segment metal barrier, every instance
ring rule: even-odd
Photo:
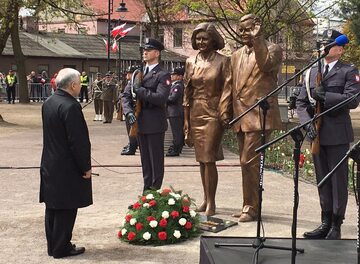
[[[28,92],[30,101],[37,102],[42,102],[46,100],[53,92],[52,88],[50,83],[40,84],[42,83],[28,83]],[[0,100],[4,101],[7,100],[6,87],[7,86],[2,86],[4,87],[0,87]],[[15,100],[19,100],[19,88],[17,83],[16,88],[16,95]]]

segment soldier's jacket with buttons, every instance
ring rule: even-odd
[[[168,117],[178,117],[183,115],[183,107],[182,105],[183,101],[184,85],[183,81],[176,81],[172,83],[170,91],[170,94],[167,100],[167,111]]]
[[[354,66],[338,61],[325,77],[322,79],[322,85],[326,91],[324,105],[324,110],[328,109],[337,104],[359,92],[360,92],[360,83],[359,72]],[[356,108],[359,104],[359,97],[352,101],[341,109],[330,112],[322,117],[320,133],[320,145],[333,145],[346,144],[352,142],[354,138],[350,115],[350,109]],[[304,84],[297,99],[297,111],[301,124],[307,121],[311,118],[307,110],[307,109],[310,104],[306,88]],[[311,96],[313,96],[313,91],[316,86],[317,67],[313,67],[310,72],[310,88]]]
[[[157,65],[148,73],[144,77],[140,88],[137,93],[137,96],[140,101],[142,106],[140,114],[138,118],[138,133],[150,134],[163,132],[167,130],[166,104],[170,91],[171,82],[170,73]],[[123,110],[125,115],[130,112],[134,112],[130,87],[131,83],[129,82],[126,87],[122,96],[123,102]]]
[[[110,82],[106,82],[105,80],[103,81],[102,82],[102,91],[103,91],[101,95],[100,99],[104,101],[111,101],[115,102],[117,98],[117,88],[116,83],[111,80]]]

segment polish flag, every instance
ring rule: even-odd
[[[108,52],[108,45],[107,40],[103,39],[104,42],[106,47],[106,52]]]
[[[125,27],[126,23],[123,24],[114,28],[111,32],[111,35],[114,39],[119,33],[120,35],[120,31],[121,33],[124,27]]]
[[[119,34],[121,38],[127,35],[135,26],[128,28],[120,32],[119,33]]]
[[[118,50],[118,45],[116,40],[114,39],[112,46],[112,51],[115,52]]]

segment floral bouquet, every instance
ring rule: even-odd
[[[139,200],[132,205],[132,207],[126,215],[122,222],[122,227],[118,233],[118,237],[123,241],[136,244],[151,244],[160,245],[176,243],[198,235],[200,233],[199,224],[199,215],[189,207],[194,203],[188,195],[183,195],[181,191],[166,188],[161,190],[147,190],[143,196],[139,196]]]

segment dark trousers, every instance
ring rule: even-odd
[[[332,211],[334,215],[344,216],[345,214],[348,198],[348,163],[346,159],[342,164],[322,186],[321,188],[318,188],[320,203],[322,211]],[[346,154],[349,148],[349,144],[342,144],[344,145],[326,146],[320,146],[320,151],[318,155],[313,155],[314,162],[317,181],[319,183],[338,163]]]
[[[182,147],[184,143],[183,121],[183,117],[181,116],[177,116],[179,117],[169,117],[169,121],[173,137],[173,143],[175,146],[179,146]]]
[[[129,136],[131,125],[128,124],[128,122],[126,122],[126,127],[129,140],[130,149],[132,150],[136,150],[138,146],[137,138],[135,137],[131,137]]]
[[[94,102],[95,112],[96,114],[100,114],[100,116],[103,112],[103,101],[100,99],[96,99],[95,97]]]
[[[13,87],[7,87],[6,90],[7,94],[8,102],[11,102],[11,99],[14,103],[15,99],[15,95],[16,97],[15,92],[16,94],[15,86],[11,86]]]
[[[81,86],[80,95],[80,102],[83,102],[84,96],[86,100],[87,103],[88,101],[88,87],[86,86]]]
[[[114,107],[114,105],[112,101],[103,101],[104,109],[104,118],[106,122],[110,122],[111,123],[113,119]]]
[[[144,191],[151,188],[160,189],[163,181],[164,173],[164,141],[165,133],[148,134],[144,134],[138,133],[138,141],[140,149],[142,169],[143,174],[144,186]]]
[[[72,236],[72,233],[77,213],[77,209],[55,209],[45,208],[45,229],[47,242],[48,254],[49,256],[60,257],[65,256],[72,248],[71,240]]]

